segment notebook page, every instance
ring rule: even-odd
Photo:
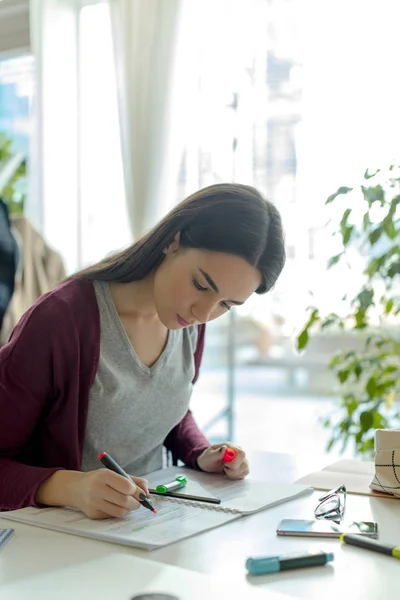
[[[354,459],[344,459],[329,465],[320,471],[311,473],[297,480],[297,483],[312,485],[315,489],[322,490],[330,490],[339,486],[345,484],[348,493],[380,497],[395,498],[394,496],[372,490],[369,486],[373,478],[375,471],[374,463],[370,461],[362,461]]]
[[[253,513],[290,500],[313,491],[308,485],[289,484],[270,482],[253,481],[247,478],[239,481],[231,481],[225,476],[201,472],[181,467],[173,467],[146,475],[151,488],[156,484],[174,479],[177,474],[186,474],[188,481],[187,487],[181,491],[189,490],[189,483],[193,481],[201,485],[208,494],[221,499],[221,505],[208,505],[209,510],[222,511],[226,509],[245,515]]]
[[[93,520],[86,517],[79,511],[67,508],[45,508],[41,509],[30,507],[15,511],[5,512],[2,517],[40,527],[129,546],[141,547],[149,550],[164,546],[218,526],[238,518],[239,515],[233,515],[228,513],[206,510],[202,507],[188,506],[182,503],[177,503],[172,500],[167,503],[164,498],[152,497],[152,503],[157,511],[156,515],[142,507],[121,519]]]

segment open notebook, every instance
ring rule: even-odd
[[[190,501],[180,498],[152,496],[151,501],[157,511],[156,515],[142,507],[122,519],[92,520],[86,517],[79,511],[67,508],[25,508],[20,510],[2,513],[2,517],[37,526],[114,543],[144,548],[150,550],[162,547],[237,519],[245,515],[251,514],[311,492],[312,488],[306,485],[287,484],[253,481],[247,479],[240,481],[231,481],[222,476],[208,474],[184,468],[173,467],[152,473],[146,476],[151,488],[172,480],[179,474],[185,474],[189,482],[182,492],[198,495],[221,498],[221,505]]]
[[[345,484],[348,493],[388,498],[396,498],[396,496],[372,490],[370,486],[375,474],[375,464],[371,461],[364,461],[353,459],[344,459],[329,465],[320,471],[315,472],[298,479],[296,483],[310,485],[319,490],[329,490]]]

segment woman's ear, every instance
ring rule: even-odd
[[[180,236],[180,231],[178,231],[175,236],[173,240],[169,245],[168,247],[163,250],[165,251],[163,251],[165,255],[170,255],[176,253],[179,248]]]

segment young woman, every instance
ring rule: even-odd
[[[162,468],[163,446],[188,466],[238,479],[247,476],[248,464],[244,451],[229,443],[211,445],[199,430],[188,407],[193,383],[197,378],[203,347],[205,323],[221,316],[233,306],[243,304],[252,293],[265,293],[274,285],[284,265],[285,255],[281,220],[277,209],[252,187],[236,184],[219,184],[200,190],[178,205],[144,237],[127,249],[75,275],[54,290],[42,296],[25,314],[15,328],[9,341],[0,351],[0,510],[10,510],[32,505],[69,506],[78,508],[91,518],[120,517],[139,507],[138,496],[143,490],[148,496],[147,481],[132,476],[132,482],[107,469],[102,469],[97,457],[104,450],[112,455],[127,472],[138,475]],[[236,450],[236,458],[224,467],[223,450],[228,446]]]

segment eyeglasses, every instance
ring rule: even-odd
[[[338,486],[338,488],[331,490],[319,498],[319,503],[315,509],[314,514],[317,519],[328,519],[339,523],[343,518],[345,510],[347,493],[345,485]]]

